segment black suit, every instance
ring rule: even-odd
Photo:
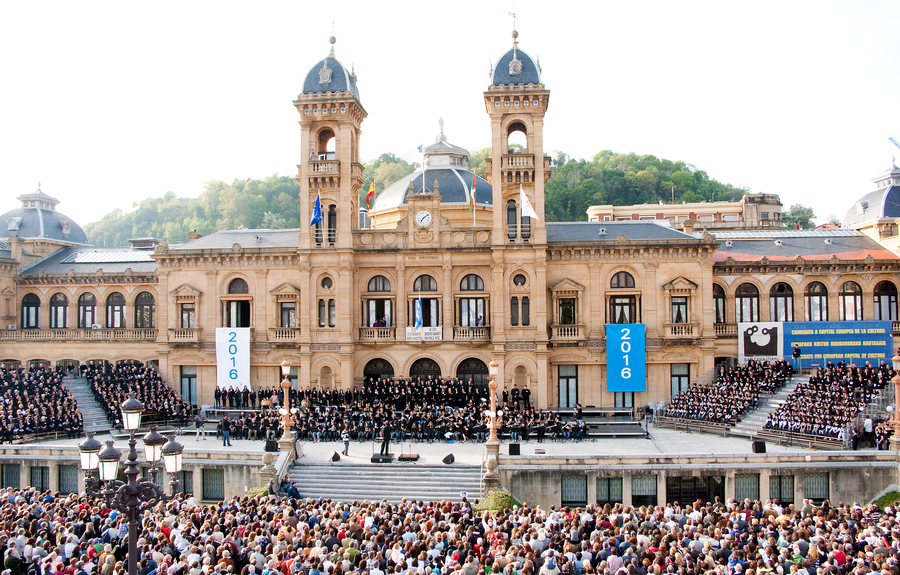
[[[380,452],[381,455],[388,455],[389,451],[389,446],[391,430],[391,425],[386,423],[382,429],[382,442]]]

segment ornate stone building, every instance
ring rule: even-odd
[[[897,257],[863,234],[810,236],[777,229],[757,238],[745,231],[728,240],[690,226],[675,230],[667,220],[548,223],[544,217],[544,186],[553,172],[544,148],[543,127],[550,100],[538,64],[515,44],[497,61],[483,99],[493,135],[485,180],[468,171],[468,151],[451,144],[443,131],[425,151],[423,167],[385,190],[367,214],[359,206],[363,169],[358,152],[366,114],[354,75],[332,53],[312,67],[294,103],[300,118],[301,158],[297,173],[301,197],[300,221],[309,223],[319,201],[322,218],[320,223],[291,230],[229,230],[174,245],[144,237],[128,249],[91,248],[73,221],[65,237],[60,219],[26,239],[24,223],[49,214],[23,195],[23,208],[2,218],[8,227],[7,243],[0,245],[0,291],[4,298],[3,365],[133,359],[157,362],[166,379],[195,405],[212,403],[216,381],[215,328],[251,327],[251,384],[254,388],[278,385],[281,360],[291,360],[291,377],[300,387],[353,388],[371,376],[457,376],[485,383],[491,358],[499,360],[502,386],[529,386],[537,406],[637,406],[667,400],[691,381],[708,382],[716,364],[737,356],[735,321],[746,318],[767,319],[789,307],[799,321],[811,299],[802,296],[816,283],[824,284],[833,320],[844,301],[846,281],[856,282],[864,319],[896,319]],[[613,323],[643,323],[646,327],[647,392],[611,394],[606,387],[606,328]],[[527,144],[514,154],[507,141],[514,133]],[[420,301],[422,326],[415,326]]]

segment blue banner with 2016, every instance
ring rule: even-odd
[[[645,326],[641,324],[606,324],[607,355],[607,392],[646,392],[646,364],[645,341]]]

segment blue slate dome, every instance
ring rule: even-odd
[[[5,226],[4,230],[0,230],[0,239],[8,239],[12,236],[16,236],[24,240],[48,240],[67,244],[86,245],[90,242],[82,228],[72,219],[56,210],[59,201],[39,189],[33,193],[20,195],[16,198],[22,202],[22,207],[7,212],[0,216],[0,220]]]
[[[331,36],[332,49],[330,54],[311,68],[303,84],[302,94],[311,94],[350,91],[356,99],[361,100],[356,83],[357,77],[352,70],[348,72],[346,68],[335,56],[333,45],[335,41]]]
[[[526,53],[518,48],[517,37],[518,33],[513,31],[513,47],[499,59],[494,67],[492,77],[492,85],[540,84],[540,66]]]

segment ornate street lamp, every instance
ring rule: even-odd
[[[125,466],[125,482],[117,479],[122,452],[114,446],[114,441],[107,441],[104,448],[91,434],[79,444],[82,468],[85,472],[86,494],[103,498],[109,507],[125,514],[128,521],[128,575],[136,575],[139,558],[137,551],[137,529],[139,518],[145,510],[151,508],[160,502],[173,499],[179,483],[174,477],[181,470],[183,446],[172,438],[167,441],[153,426],[143,439],[145,456],[150,465],[151,480],[140,479],[136,435],[144,405],[132,395],[122,404],[122,415],[124,428],[129,431],[129,451]],[[157,464],[162,457],[165,461],[167,470],[174,478],[171,482],[172,494],[167,496],[156,484],[158,469]],[[92,476],[96,469],[99,479]]]
[[[283,405],[281,410],[283,433],[281,440],[283,443],[292,441],[292,427],[293,419],[291,414],[290,399],[289,392],[291,387],[291,383],[288,377],[290,372],[291,365],[289,360],[286,359],[281,362],[281,370],[283,375],[283,379],[280,384],[284,393]]]
[[[496,470],[499,464],[499,440],[497,435],[497,431],[503,414],[497,410],[496,395],[498,385],[496,378],[499,372],[499,364],[496,359],[492,359],[489,365],[489,372],[491,379],[489,383],[490,397],[490,410],[484,414],[488,421],[488,425],[490,433],[486,445],[487,458],[486,465],[486,471],[483,477],[485,489],[485,493],[492,489],[499,487],[499,476]]]

